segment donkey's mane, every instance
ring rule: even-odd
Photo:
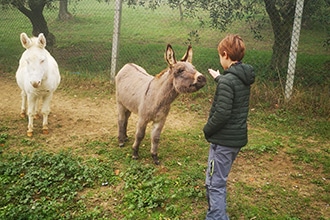
[[[161,72],[156,75],[155,74],[155,78],[160,78],[163,74],[164,76],[164,72],[165,74],[168,70],[168,68],[165,69],[161,71]]]
[[[145,75],[150,75],[145,71],[146,70],[141,67],[138,68],[135,64],[131,63],[128,64],[137,70],[135,71],[137,71]]]

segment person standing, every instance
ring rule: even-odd
[[[206,220],[229,220],[226,211],[226,187],[228,175],[232,165],[241,148],[246,145],[248,141],[247,132],[247,120],[249,109],[250,87],[254,83],[255,77],[254,71],[252,66],[247,64],[241,63],[245,53],[245,45],[241,37],[233,34],[228,34],[225,38],[221,40],[217,48],[220,60],[220,63],[224,70],[223,74],[212,69],[208,69],[209,74],[213,77],[217,85],[214,97],[207,122],[203,129],[205,138],[210,144],[205,184],[206,186],[206,193],[208,201],[208,208],[206,216]]]

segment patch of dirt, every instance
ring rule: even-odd
[[[62,147],[73,147],[85,140],[97,140],[105,138],[117,138],[117,112],[115,98],[114,94],[106,98],[94,97],[82,97],[78,94],[74,95],[58,89],[54,94],[51,104],[51,113],[49,116],[49,134],[45,135],[41,134],[42,122],[42,117],[34,121],[34,133],[32,138],[44,138],[47,145],[53,148]],[[19,121],[17,128],[17,135],[22,136],[26,135],[27,127],[27,117],[24,123],[21,121],[20,114],[21,101],[20,90],[16,83],[15,77],[11,74],[4,73],[0,73],[0,86],[1,90],[0,97],[0,120],[7,118],[13,118]],[[188,112],[176,112],[172,110],[167,119],[164,130],[168,128],[186,129],[193,125],[196,121],[194,115]],[[132,114],[129,121],[128,134],[131,138],[134,138],[135,126],[137,120],[137,116]],[[150,124],[146,132],[150,132]]]

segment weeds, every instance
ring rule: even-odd
[[[124,186],[125,194],[123,200],[123,205],[129,209],[126,217],[132,218],[136,218],[137,216],[146,215],[153,210],[157,208],[164,208],[166,200],[169,198],[166,192],[169,186],[170,182],[163,176],[155,175],[155,168],[149,165],[142,165],[138,163],[132,163],[130,168],[127,169],[126,172],[121,175],[125,183],[125,188]]]
[[[106,179],[112,184],[116,179],[112,177],[111,168],[107,165],[94,160],[84,162],[79,159],[74,157],[67,152],[63,152],[55,155],[43,152],[36,152],[31,155],[22,155],[21,153],[10,155],[3,155],[0,162],[0,175],[1,181],[0,194],[3,195],[0,200],[0,217],[3,219],[57,219],[65,217],[71,218],[77,215],[74,210],[85,210],[84,205],[76,201],[77,192],[87,188],[92,187],[104,179]]]
[[[9,135],[6,133],[2,133],[4,134],[0,134],[0,146],[3,146],[6,142],[7,138],[8,140]]]
[[[242,149],[242,152],[251,151],[255,152],[259,154],[267,153],[276,154],[277,154],[278,150],[278,149],[281,145],[281,144],[275,141],[269,144],[253,145],[251,147],[251,145],[247,147]]]

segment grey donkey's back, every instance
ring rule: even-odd
[[[138,114],[138,108],[144,100],[144,96],[140,94],[145,93],[149,83],[154,77],[150,75],[141,67],[137,65],[132,63],[128,63],[118,72],[115,79],[116,83],[116,95],[117,103],[123,106],[133,113]]]

